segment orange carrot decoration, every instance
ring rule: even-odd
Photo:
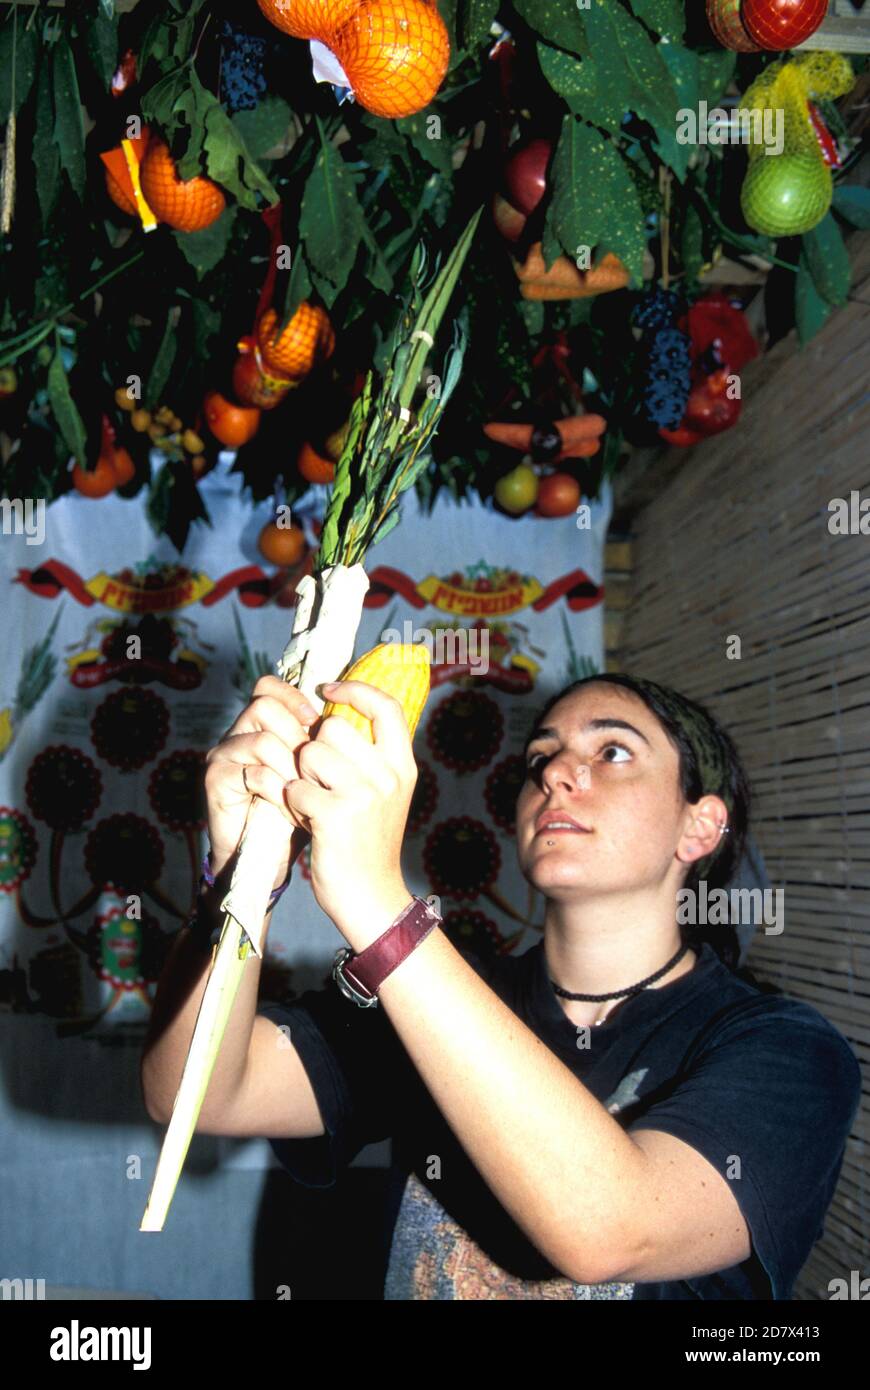
[[[555,429],[561,442],[561,447],[557,453],[547,457],[547,462],[555,463],[568,458],[590,457],[596,453],[600,446],[600,436],[607,430],[607,421],[598,414],[584,414],[564,418],[555,422]],[[525,453],[532,452],[534,435],[538,427],[528,423],[513,423],[491,422],[482,426],[486,435],[495,442]]]

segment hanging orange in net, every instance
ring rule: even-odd
[[[318,40],[330,46],[333,35],[348,21],[364,0],[258,0],[259,7],[268,20],[279,29],[295,38]]]
[[[331,356],[335,346],[335,335],[328,315],[322,307],[303,301],[281,334],[276,336],[278,316],[274,309],[268,309],[262,314],[257,326],[257,343],[263,367],[267,373],[295,381],[305,376],[317,365]]]
[[[446,74],[450,55],[449,34],[436,5],[425,0],[365,0],[349,21],[335,36],[333,46],[358,102],[375,115],[396,119],[419,112],[433,100]]]
[[[320,0],[257,0],[262,11],[275,26],[294,37],[321,41],[337,55],[357,102],[375,115],[398,119],[420,111],[433,100],[446,74],[450,53],[448,30],[433,0]]]
[[[147,202],[159,220],[179,231],[190,232],[201,230],[215,222],[227,206],[224,194],[218,185],[208,178],[198,175],[186,180],[179,177],[175,162],[165,141],[151,138],[141,168],[141,186]]]

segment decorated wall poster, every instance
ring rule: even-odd
[[[150,530],[142,507],[116,496],[95,503],[72,493],[45,510],[42,540],[8,529],[0,551],[6,657],[0,688],[0,1044],[8,1084],[1,1089],[0,1169],[26,1188],[3,1219],[8,1248],[34,1251],[48,1268],[54,1253],[44,1224],[30,1232],[24,1214],[49,1194],[61,1205],[70,1200],[69,1164],[80,1164],[81,1178],[108,1153],[141,1156],[143,1182],[123,1182],[100,1192],[101,1216],[80,1233],[73,1261],[100,1263],[106,1216],[119,1237],[115,1285],[142,1288],[142,1257],[133,1238],[162,1133],[143,1111],[138,1073],[140,1049],[162,963],[193,899],[207,842],[202,777],[205,755],[242,710],[258,675],[273,668],[292,626],[295,582],[311,566],[311,548],[294,571],[278,571],[260,555],[256,539],[273,509],[252,506],[227,456],[203,484],[214,525],[195,527],[182,555]],[[432,692],[414,743],[420,773],[408,820],[403,864],[411,891],[440,896],[447,932],[479,949],[515,952],[538,938],[544,912],[515,865],[512,823],[522,741],[535,710],[552,691],[603,663],[602,571],[607,501],[574,518],[513,520],[475,500],[458,504],[444,493],[428,515],[413,492],[404,495],[402,522],[368,555],[369,582],[356,653],[384,640],[428,642],[432,653]],[[322,985],[341,940],[313,898],[305,853],[275,914],[261,979],[265,998]],[[227,1168],[266,1168],[274,1162],[266,1143],[199,1139]],[[293,514],[315,546],[326,489],[314,487]],[[24,1073],[14,1060],[24,1054],[33,1060]],[[164,1237],[176,1242],[182,1215]]]

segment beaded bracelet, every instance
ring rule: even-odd
[[[274,906],[291,882],[292,869],[288,868],[288,872],[285,881],[270,893],[269,903],[270,908]],[[215,885],[215,876],[210,868],[209,861],[210,851],[204,856],[201,867],[202,879],[210,888]]]
[[[222,923],[214,926],[210,915],[203,914],[204,900],[200,891],[195,907],[184,924],[190,931],[192,937],[202,949],[208,953],[218,944],[222,929]],[[204,883],[207,887],[214,887],[216,879],[209,865],[210,851],[204,856],[201,867],[201,878],[200,889]],[[288,870],[286,881],[270,893],[268,911],[272,909],[291,881],[292,870]]]

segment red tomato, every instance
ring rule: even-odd
[[[509,160],[505,170],[505,180],[508,198],[513,207],[527,216],[533,212],[543,197],[547,186],[547,168],[553,149],[552,143],[544,139],[534,139],[514,153]]]
[[[536,510],[539,515],[547,517],[560,517],[575,512],[581,497],[580,485],[574,477],[565,473],[554,473],[541,480],[537,497]]]
[[[744,25],[751,37],[764,49],[779,51],[791,49],[808,38],[819,28],[827,12],[829,0],[743,0],[741,14]]]

